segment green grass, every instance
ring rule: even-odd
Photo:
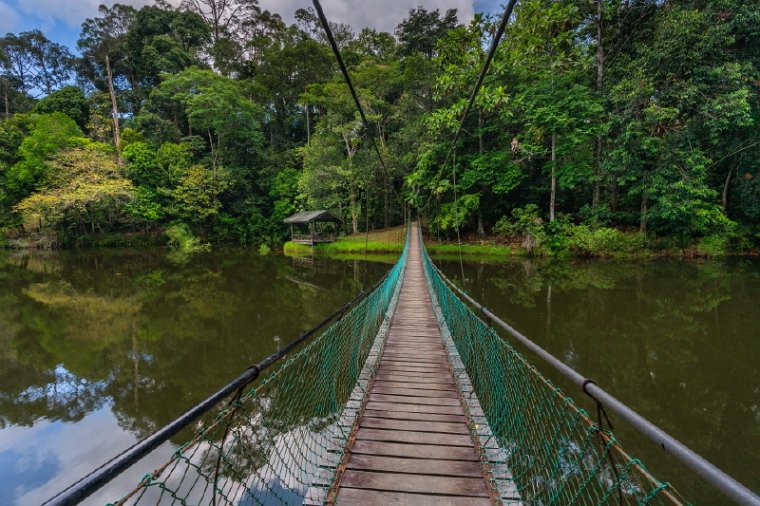
[[[395,227],[382,230],[373,231],[368,234],[355,234],[339,238],[335,243],[323,243],[312,246],[290,242],[286,242],[284,246],[284,254],[298,256],[325,255],[333,257],[337,255],[360,255],[366,253],[398,253],[402,251],[405,238],[405,227]]]
[[[391,245],[398,245],[402,248],[406,235],[406,229],[404,226],[400,226],[369,232],[368,237],[370,243],[381,243]],[[330,244],[347,243],[360,243],[363,245],[368,235],[363,233],[359,233],[340,238],[338,242]],[[397,251],[395,248],[393,251]]]
[[[458,255],[461,251],[461,255],[474,256],[486,256],[493,257],[510,256],[514,254],[514,250],[509,246],[494,244],[463,244],[460,246],[456,244],[446,243],[425,243],[427,251],[431,254],[439,254],[443,255],[454,254]]]
[[[289,241],[283,245],[283,250],[286,255],[299,256],[310,256],[314,251],[311,246],[306,245]]]
[[[342,257],[360,258],[365,252],[376,255],[381,254],[398,253],[402,251],[406,233],[405,227],[396,227],[382,230],[370,232],[368,236],[364,234],[356,234],[339,238],[336,242],[319,244],[312,247],[307,245],[290,242],[285,243],[283,252],[287,255],[301,256],[322,255],[333,258]],[[426,246],[430,254],[441,256],[459,256],[459,254],[470,257],[498,259],[511,256],[517,253],[514,249],[506,245],[492,244],[465,244],[441,243],[429,242]]]
[[[288,255],[312,255],[313,253],[318,255],[349,254],[363,254],[365,251],[365,241],[340,240],[333,243],[326,243],[318,244],[313,247],[306,245],[290,242],[285,243],[284,248],[284,253]],[[375,241],[370,241],[366,243],[366,252],[371,253],[396,253],[401,252],[404,244],[398,243],[390,243]]]

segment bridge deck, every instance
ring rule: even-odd
[[[479,459],[468,429],[426,285],[418,236],[414,228],[411,233],[407,264],[397,308],[393,317],[382,356],[360,420],[336,497],[336,504],[486,505],[492,502]]]

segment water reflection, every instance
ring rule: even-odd
[[[122,449],[161,426],[235,376],[248,365],[268,355],[353,297],[364,283],[373,283],[390,267],[386,264],[345,261],[298,262],[276,255],[264,256],[241,250],[228,250],[198,255],[180,263],[168,261],[164,251],[66,253],[45,255],[7,255],[0,257],[0,473],[0,504],[37,504]]]
[[[760,290],[760,261],[735,259],[727,261],[689,262],[517,261],[504,265],[474,262],[464,264],[465,287],[472,295],[529,337],[636,410],[754,490],[760,490],[760,334],[758,330]],[[725,499],[633,430],[618,422],[615,431],[627,449],[644,461],[658,477],[672,482],[689,499],[701,504],[725,504]],[[539,368],[581,402],[584,396],[526,353]],[[462,285],[459,262],[440,261],[445,273]]]

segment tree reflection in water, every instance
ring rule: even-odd
[[[140,438],[159,428],[220,387],[252,363],[275,351],[278,336],[287,343],[357,294],[367,269],[367,284],[376,281],[391,267],[388,263],[320,260],[306,265],[278,255],[261,256],[257,253],[233,248],[197,255],[182,263],[170,262],[162,250],[79,252],[40,255],[14,254],[0,256],[0,384],[0,429],[42,426],[49,422],[73,424],[104,408],[109,411],[121,430]],[[27,478],[24,488],[43,486],[49,496],[73,479],[52,476],[40,483]],[[93,466],[107,459],[121,448],[92,448]],[[26,443],[14,440],[4,446],[23,451]],[[187,439],[187,432],[176,436],[177,443]],[[24,501],[16,497],[4,502]]]
[[[655,260],[641,262],[519,259],[505,264],[465,262],[465,287],[474,297],[528,337],[686,444],[753,490],[760,490],[760,452],[760,348],[757,329],[760,318],[760,261],[749,259],[702,261]],[[671,480],[684,496],[708,504],[724,503],[724,498],[638,433],[613,418],[615,433],[626,449],[646,463],[654,475]],[[577,401],[585,401],[585,396],[528,353],[526,357]],[[441,266],[448,276],[462,286],[459,262],[442,261]]]

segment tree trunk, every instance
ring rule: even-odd
[[[546,305],[546,334],[547,342],[551,335],[552,313],[552,285],[550,281],[547,286]]]
[[[481,109],[478,115],[478,139],[479,155],[483,156],[484,150],[484,141],[482,132],[483,124],[483,114]],[[478,236],[485,236],[484,226],[483,225],[482,207],[483,206],[479,205],[477,221],[477,232]]]
[[[355,193],[352,191],[350,195],[351,210],[352,224],[352,233],[355,234],[359,233],[358,220],[359,220],[356,197]]]
[[[610,212],[616,212],[618,207],[618,184],[617,175],[613,174],[611,177],[610,186]]]
[[[109,55],[105,54],[105,60],[107,77],[107,81],[112,107],[112,113],[114,128],[114,143],[116,150],[118,164],[122,164],[120,135],[119,116],[117,100],[113,83],[113,79]]]
[[[9,103],[8,90],[6,86],[4,89],[4,101],[5,115],[6,119],[11,117],[10,116],[10,110]]]
[[[341,225],[341,229],[344,234],[346,233],[345,223],[343,220],[344,216],[343,212],[342,203],[339,199],[338,203],[338,207],[339,215],[340,216],[342,221]]]
[[[484,149],[484,141],[482,132],[483,124],[483,114],[481,109],[478,114],[478,134],[479,150],[479,154],[483,155]]]
[[[722,206],[724,210],[727,210],[728,199],[728,195],[729,191],[731,178],[733,174],[734,168],[733,165],[730,169],[725,181],[721,197]]]
[[[596,56],[597,64],[597,79],[596,83],[598,92],[602,91],[604,75],[604,64],[605,56],[603,42],[604,29],[603,22],[603,0],[597,0],[597,52]],[[597,134],[595,145],[595,177],[592,200],[592,208],[597,210],[600,200],[600,190],[602,174],[602,136]]]
[[[642,192],[642,195],[640,211],[640,226],[639,231],[642,233],[646,233],[647,227],[647,212],[648,194],[645,188]]]
[[[556,134],[552,134],[551,139],[551,181],[550,204],[550,222],[554,222],[555,218],[556,192],[557,181],[556,174]]]
[[[384,228],[389,228],[389,180],[387,172],[383,170],[384,180]]]
[[[306,104],[305,105],[306,123],[307,131],[307,145],[310,145],[310,139],[311,135],[310,130],[310,107],[308,103]]]
[[[217,166],[217,153],[215,149],[212,134],[210,129],[207,129],[207,133],[209,137],[209,143],[211,152],[211,156],[213,176],[214,180],[216,180]]]

